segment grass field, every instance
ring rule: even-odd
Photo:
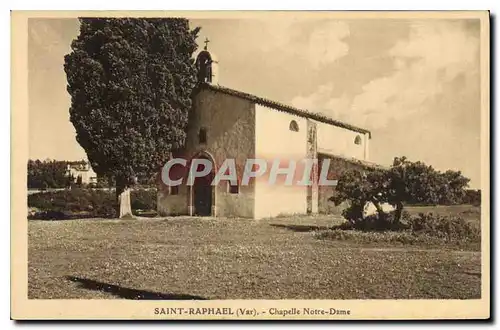
[[[412,215],[416,215],[421,212],[426,213],[431,212],[440,215],[459,215],[463,217],[467,220],[473,222],[479,223],[480,219],[480,207],[473,206],[469,205],[455,205],[451,206],[436,206],[430,207],[408,206],[403,209]]]
[[[314,230],[328,227],[341,220],[323,216],[281,218],[258,221],[236,219],[181,218],[126,220],[29,221],[29,298],[138,299],[386,299],[446,298],[467,299],[480,298],[481,260],[480,252],[459,250],[448,248],[439,249],[422,246],[395,246],[375,244],[361,245],[346,241],[319,240],[315,237]],[[479,212],[473,208],[458,209],[438,207],[440,212],[469,214],[469,221],[478,221]],[[409,212],[430,211],[432,208],[411,208]]]

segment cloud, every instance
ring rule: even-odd
[[[278,56],[282,63],[288,63],[307,62],[300,64],[309,68],[319,69],[324,65],[331,63],[348,54],[348,45],[345,41],[350,32],[348,24],[342,21],[328,20],[319,21],[315,19],[299,19],[287,17],[277,17],[271,20],[267,19],[257,20],[226,21],[225,24],[220,23],[211,25],[209,23],[200,21],[195,23],[203,26],[198,42],[202,45],[205,35],[216,34],[216,29],[230,29],[231,33],[221,40],[215,40],[215,43],[235,46],[230,51],[233,56],[244,57],[252,52],[261,56],[266,53],[270,60]]]
[[[347,56],[349,49],[348,44],[344,41],[350,34],[349,26],[345,22],[329,21],[316,27],[315,27],[311,33],[309,38],[309,42],[304,46],[307,47],[303,52],[307,55],[307,59],[315,69],[323,65],[331,63],[342,57]]]
[[[63,35],[66,21],[64,21],[53,19],[46,19],[30,18],[28,25],[28,37],[30,46],[36,48],[37,52],[41,52],[49,57],[58,54],[62,51],[67,52],[71,51],[70,44],[65,39]]]
[[[261,49],[276,52],[278,49],[282,56],[299,57],[306,61],[315,68],[333,62],[342,57],[348,54],[348,46],[345,40],[349,35],[350,31],[347,23],[340,21],[325,20],[320,22],[304,19],[300,20],[292,19],[274,19],[260,22],[262,28],[255,31],[259,34],[255,36],[258,41],[255,43]]]
[[[460,22],[416,22],[411,25],[408,38],[398,42],[386,53],[393,61],[393,72],[386,76],[375,78],[363,86],[359,94],[350,96],[332,97],[335,86],[331,83],[321,86],[312,94],[305,96],[297,96],[292,101],[293,105],[305,107],[313,111],[320,111],[347,121],[374,129],[384,127],[391,120],[398,120],[413,114],[428,111],[432,108],[429,104],[434,98],[442,94],[445,86],[461,75],[469,76],[476,73],[479,69],[477,60],[478,56],[478,37],[467,33],[466,26]]]

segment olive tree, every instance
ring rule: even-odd
[[[363,210],[367,203],[373,203],[377,211],[379,220],[385,220],[389,219],[382,206],[385,202],[392,205],[395,210],[392,218],[394,223],[400,223],[403,208],[406,203],[419,204],[449,204],[458,203],[463,200],[469,180],[458,171],[449,170],[445,172],[441,172],[422,162],[413,162],[404,157],[396,157],[391,167],[387,169],[372,169],[364,171],[354,170],[345,171],[340,177],[336,189],[336,195],[332,198],[336,205],[346,201],[351,205],[344,211],[344,216],[352,222],[364,221]]]

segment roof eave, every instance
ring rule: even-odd
[[[276,110],[293,114],[302,117],[307,118],[339,127],[343,128],[363,134],[368,134],[370,140],[372,136],[370,131],[365,129],[348,124],[320,114],[297,108],[277,102],[250,94],[225,87],[218,85],[212,85],[204,82],[200,87],[205,87],[212,90],[221,92],[230,95],[243,98],[255,103],[272,108]]]

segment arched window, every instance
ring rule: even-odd
[[[207,133],[205,128],[200,128],[199,135],[199,143],[202,144],[206,143],[207,141]]]
[[[294,120],[293,119],[290,123],[289,128],[291,131],[297,132],[299,131],[299,127],[296,121]]]
[[[362,140],[360,136],[358,135],[357,135],[354,141],[354,142],[356,145],[360,145],[362,142]]]
[[[177,186],[170,186],[170,195],[178,195],[179,193],[179,187]]]

